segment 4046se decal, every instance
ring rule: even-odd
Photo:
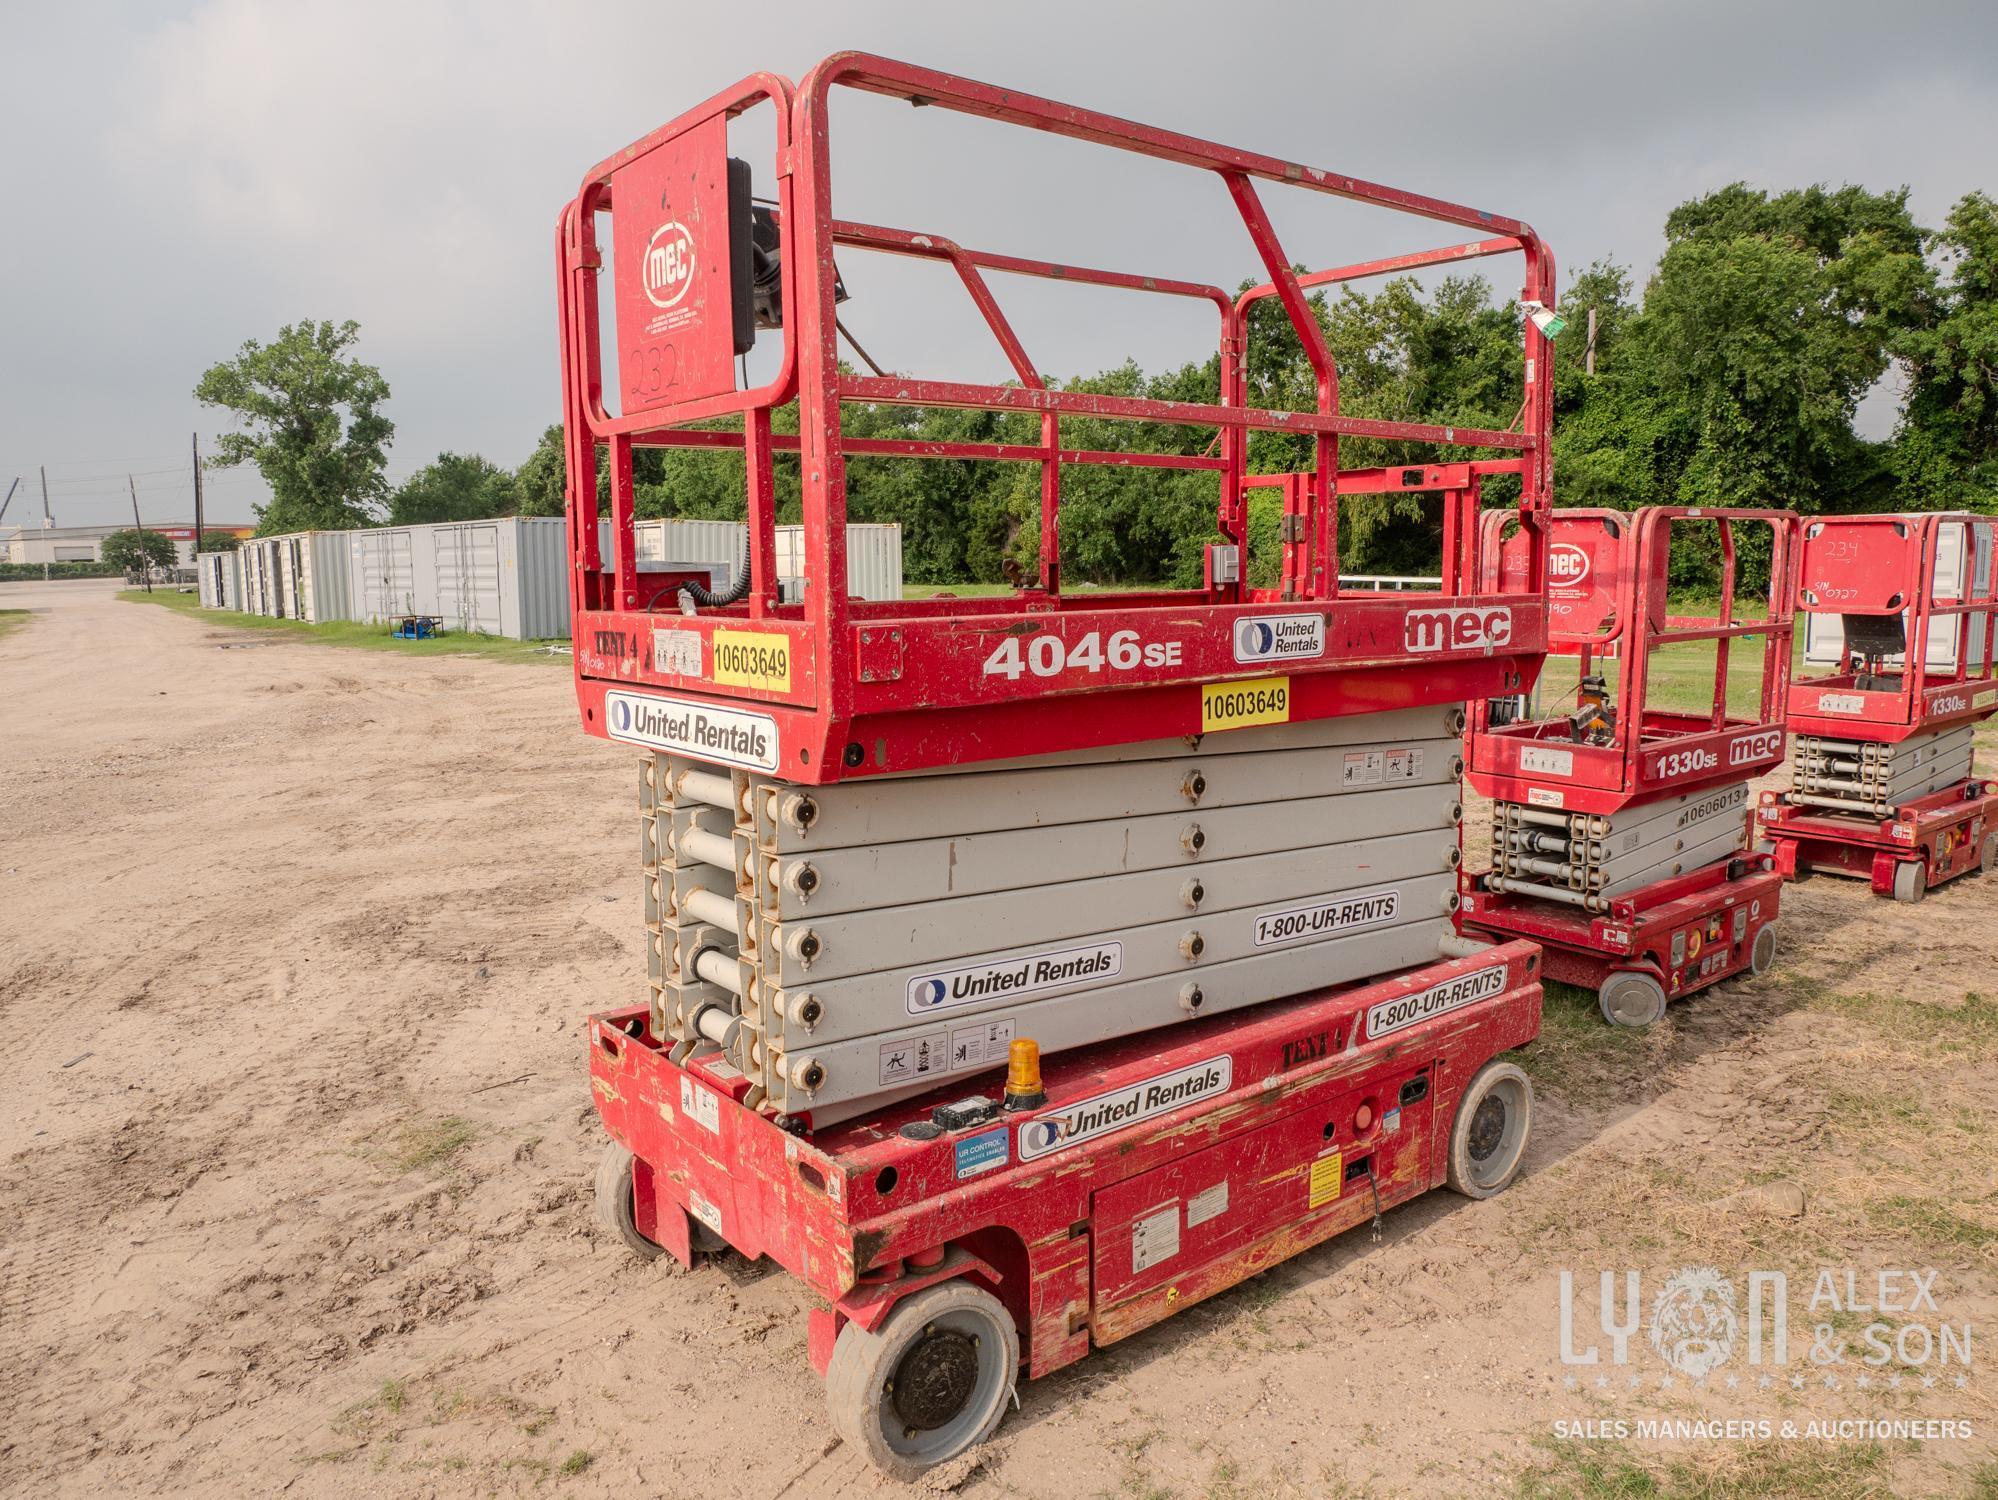
[[[1132,671],[1140,666],[1157,668],[1181,666],[1184,651],[1182,642],[1143,642],[1136,631],[1126,629],[1110,633],[1107,638],[1099,631],[1089,631],[1071,644],[1052,632],[1040,632],[1023,642],[1018,635],[1008,634],[985,659],[982,674],[1014,681],[1025,675],[1050,678],[1077,671],[1096,673]]]

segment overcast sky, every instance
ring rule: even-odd
[[[556,211],[591,164],[751,70],[799,76],[829,51],[862,48],[1526,219],[1551,242],[1565,272],[1606,256],[1647,271],[1673,204],[1736,179],[1778,188],[1815,182],[1911,187],[1917,219],[1934,225],[1966,190],[1998,191],[1998,6],[1985,3],[1670,3],[1131,4],[738,4],[310,3],[26,4],[0,3],[0,198],[0,485],[25,477],[6,524],[40,514],[35,466],[46,462],[57,523],[122,519],[129,468],[149,521],[189,515],[188,436],[222,429],[188,394],[205,366],[299,318],[355,319],[393,390],[392,478],[451,448],[517,464],[558,408],[550,242]],[[948,234],[969,245],[1234,284],[1255,266],[1238,220],[1212,177],[845,92],[834,100],[836,206],[841,215]],[[1212,319],[1148,299],[1003,280],[997,288],[1040,369],[1065,378],[1135,357],[1154,368],[1212,352]],[[998,379],[1005,369],[959,296],[915,263],[843,254],[849,324],[881,363],[903,372]],[[1292,258],[1320,266],[1444,242],[1439,228],[1269,189]],[[247,521],[262,490],[252,476],[214,477],[209,517]],[[771,185],[747,117],[737,152],[755,158],[759,191]],[[1501,295],[1518,291],[1517,260],[1487,262]],[[1891,423],[1891,401],[1874,401],[1863,426]]]

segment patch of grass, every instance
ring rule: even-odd
[[[394,1140],[387,1150],[387,1160],[402,1172],[439,1170],[447,1166],[477,1135],[477,1127],[465,1118],[453,1115],[436,1119],[406,1123],[397,1129]]]
[[[1892,1039],[1919,1045],[1924,1053],[1983,1058],[1998,1055],[1998,1006],[1977,991],[1967,991],[1961,1003],[1954,1005],[1870,992],[1841,992],[1822,982],[1801,979],[1791,982],[1790,989],[1807,1008],[1841,1016],[1873,1028]]]
[[[1895,1493],[1891,1477],[1884,1471],[1888,1452],[1878,1444],[1821,1447],[1772,1443],[1722,1450],[1698,1461],[1639,1453],[1616,1448],[1550,1439],[1540,1444],[1546,1456],[1514,1479],[1515,1500],[1890,1500]]]
[[[566,669],[572,660],[565,649],[551,654],[549,646],[564,646],[564,642],[520,641],[471,633],[455,632],[424,640],[404,641],[391,636],[388,625],[347,621],[318,624],[203,608],[197,595],[163,591],[121,590],[117,597],[124,601],[153,604],[198,618],[202,623],[220,628],[270,633],[337,646],[420,656],[468,655],[520,662],[558,663]]]
[[[565,1477],[575,1477],[587,1471],[595,1461],[595,1457],[589,1450],[576,1449],[565,1458],[558,1468],[558,1473]]]
[[[1649,1048],[1649,1033],[1607,1024],[1593,992],[1549,979],[1544,986],[1542,1029],[1536,1041],[1516,1054],[1516,1061],[1535,1080],[1573,1098],[1611,1083],[1627,1081],[1631,1067]]]
[[[340,1412],[333,1424],[334,1429],[348,1435],[365,1435],[402,1413],[408,1400],[408,1381],[401,1379],[389,1379],[383,1381],[377,1390],[369,1396],[348,1406]]]
[[[1936,1199],[1897,1195],[1871,1202],[1866,1209],[1874,1225],[1917,1239],[1925,1244],[1966,1248],[1979,1252],[1998,1243],[1998,1231],[1957,1212],[1954,1207]]]
[[[9,634],[24,627],[31,616],[31,611],[23,609],[0,609],[0,638],[4,638]]]

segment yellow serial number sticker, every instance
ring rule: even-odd
[[[1340,1197],[1343,1181],[1343,1152],[1334,1152],[1315,1159],[1310,1166],[1308,1208],[1314,1209]]]
[[[1285,676],[1202,684],[1202,732],[1208,732],[1243,727],[1288,722],[1290,717],[1289,681]]]
[[[716,683],[752,687],[768,691],[787,692],[791,689],[790,640],[785,635],[717,629],[711,639],[713,667],[711,677]]]

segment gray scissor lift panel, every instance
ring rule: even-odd
[[[1075,1047],[1430,961],[1451,930],[1458,848],[1461,709],[1453,704],[847,784],[809,788],[661,754],[644,762],[641,805],[654,1028],[684,1049],[718,1047],[751,1080],[753,1103],[825,1124],[1004,1061],[1009,1041],[1031,1036],[1046,1052]]]
[[[1610,899],[1662,879],[1702,869],[1746,848],[1751,818],[1749,793],[1746,781],[1627,807],[1609,815],[1560,812],[1513,802],[1496,802],[1493,812],[1490,889],[1542,895],[1593,910],[1605,910]]]

